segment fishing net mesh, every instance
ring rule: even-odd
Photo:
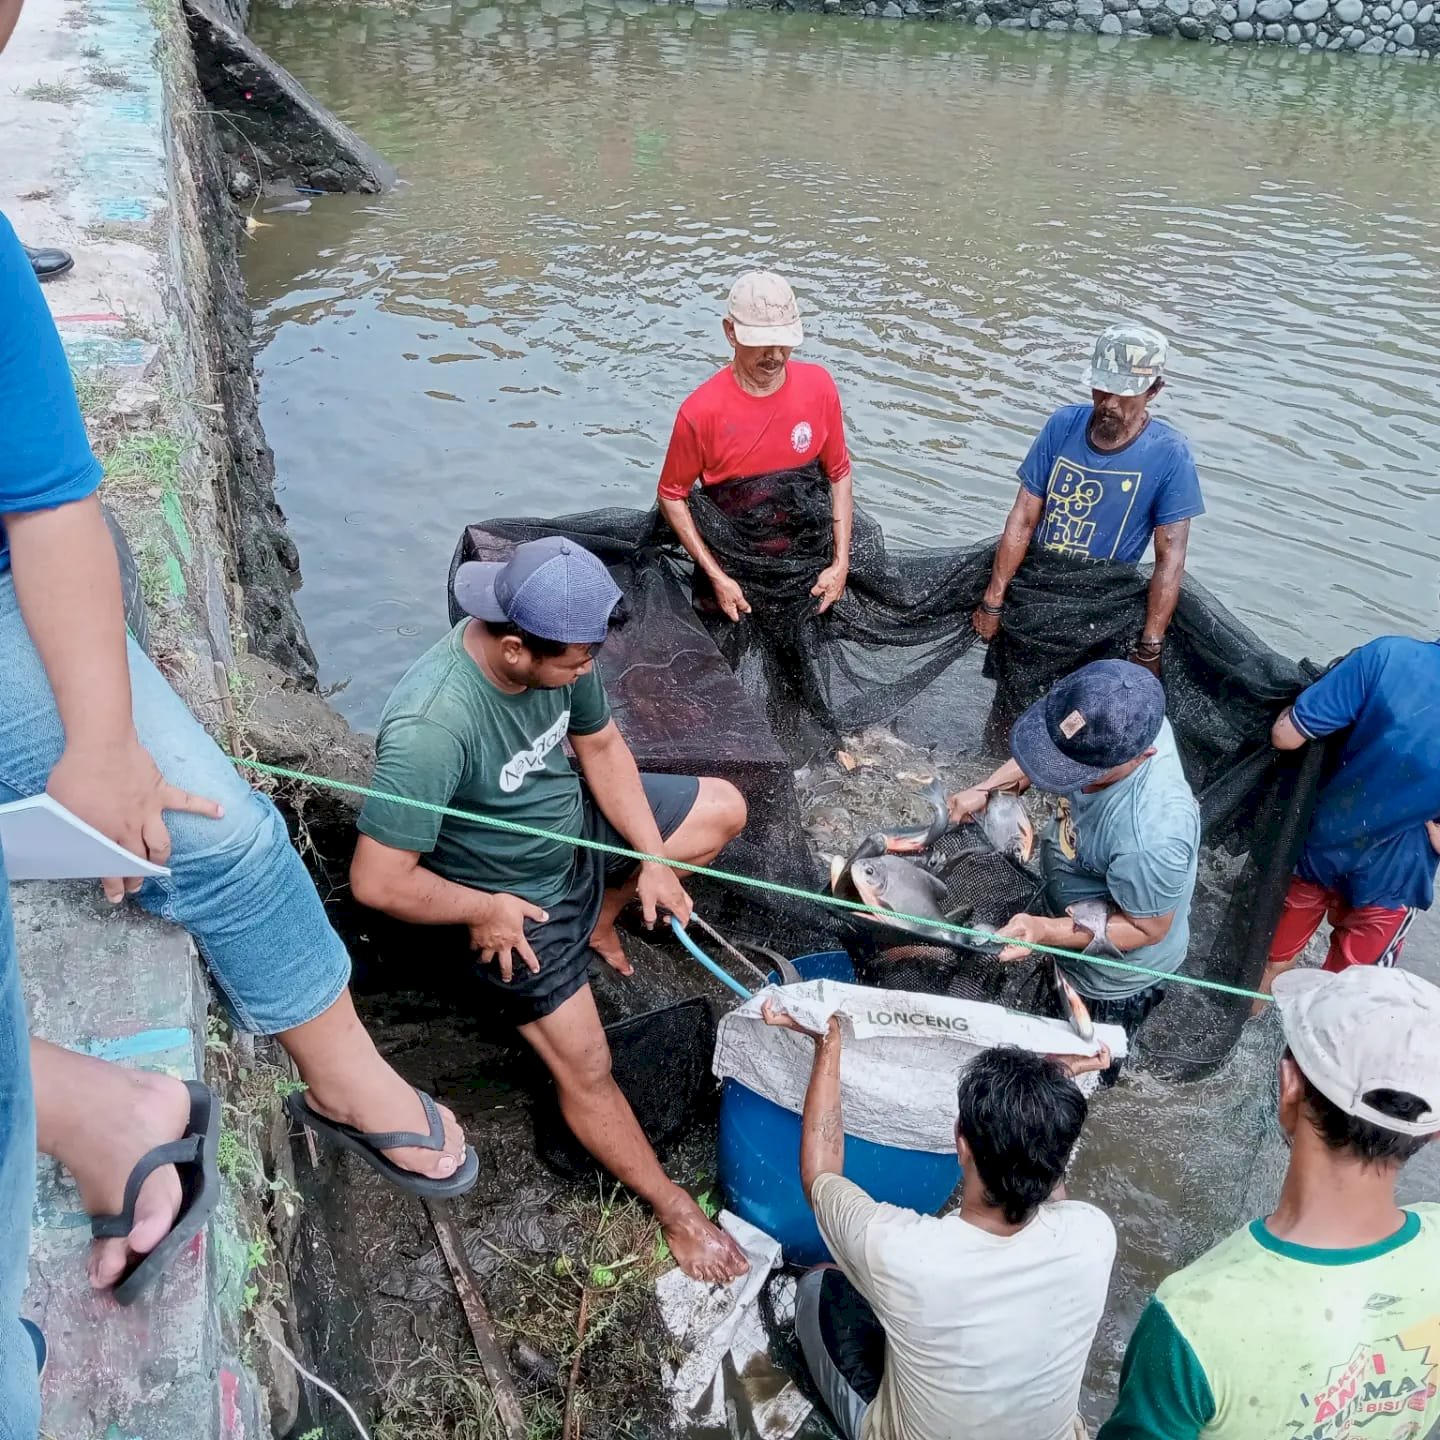
[[[631,641],[618,668],[602,656],[607,686],[673,706],[676,732],[715,729],[714,768],[741,786],[751,803],[752,827],[724,853],[727,869],[821,890],[817,860],[801,832],[795,799],[743,741],[730,699],[704,705],[704,687],[738,681],[754,712],[795,767],[834,749],[841,734],[886,721],[919,743],[1004,758],[1009,727],[1018,714],[1063,675],[1094,659],[1125,656],[1143,624],[1149,576],[1145,569],[1036,551],[1025,559],[1008,594],[1000,632],[978,667],[968,653],[979,643],[970,621],[990,576],[995,542],[891,550],[878,524],[857,508],[847,589],[832,610],[817,616],[810,589],[830,557],[832,519],[828,483],[805,469],[694,492],[690,510],[708,547],[745,592],[753,611],[732,625],[656,511],[613,508],[548,519],[490,519],[465,531],[453,561],[494,557],[496,546],[561,533],[610,564],[629,601]],[[1275,716],[1319,670],[1270,650],[1198,583],[1187,576],[1162,661],[1168,713],[1202,814],[1204,843],[1186,974],[1247,987],[1258,981],[1314,797],[1322,756],[1317,746],[1289,757],[1272,751],[1267,734]],[[1229,1053],[1249,1010],[1247,1001],[1174,984],[1135,1040],[1143,1062],[1178,1079],[1210,1072]],[[874,975],[881,951],[871,925],[792,897],[732,890],[707,901],[707,911],[784,950],[841,943]],[[1002,999],[1014,984],[985,953],[915,945],[892,959],[917,989]]]

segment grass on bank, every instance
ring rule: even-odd
[[[673,1264],[650,1209],[609,1182],[596,1180],[595,1188],[559,1202],[572,1238],[562,1253],[546,1257],[520,1256],[496,1249],[503,1265],[484,1287],[503,1347],[509,1349],[527,1423],[527,1440],[561,1440],[569,1399],[571,1436],[635,1439],[662,1431],[666,1403],[658,1371],[662,1358],[680,1359],[664,1330],[654,1292],[655,1280]],[[506,1440],[486,1379],[467,1332],[431,1338],[401,1364],[375,1367],[382,1380],[380,1412],[372,1440]],[[582,1301],[586,1315],[584,1334],[579,1333]],[[514,1352],[522,1345],[526,1364]]]
[[[238,1303],[246,1328],[246,1341],[253,1345],[264,1343],[263,1316],[282,1312],[289,1291],[285,1270],[273,1242],[274,1218],[283,1224],[296,1216],[301,1197],[288,1180],[270,1174],[266,1161],[266,1140],[283,1096],[301,1087],[287,1066],[262,1053],[252,1037],[239,1035],[215,1014],[207,1020],[206,1051],[208,1076],[222,1097],[222,1123],[217,1148],[217,1166],[234,1194],[238,1214],[252,1217],[253,1233],[242,1237]]]
[[[68,106],[75,103],[81,98],[82,92],[77,86],[63,82],[37,82],[28,87],[23,93],[26,99]]]
[[[112,66],[93,65],[86,70],[86,79],[95,87],[117,90],[128,90],[138,88],[124,72]]]

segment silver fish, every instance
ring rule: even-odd
[[[874,917],[882,923],[910,933],[930,933],[927,927],[915,921],[891,917],[910,916],[941,924],[945,919],[940,908],[946,897],[946,885],[938,877],[915,862],[900,857],[887,855],[855,861],[849,867],[849,876],[861,901],[881,913]]]
[[[982,831],[995,850],[1023,862],[1029,862],[1035,850],[1036,838],[1034,826],[1021,800],[1013,793],[998,791],[992,793],[978,821]]]
[[[1083,999],[1062,972],[1054,956],[1045,956],[1044,962],[1048,969],[1048,978],[1062,1014],[1080,1039],[1088,1043],[1094,1039],[1094,1027],[1092,1019]]]

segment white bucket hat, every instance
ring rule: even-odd
[[[1297,1064],[1316,1089],[1345,1113],[1384,1130],[1418,1137],[1440,1133],[1440,988],[1411,973],[1388,967],[1360,965],[1335,973],[1312,969],[1291,970],[1276,977],[1273,988],[1285,1038]],[[1420,1118],[1406,1122],[1369,1105],[1364,1097],[1380,1088],[1410,1093],[1428,1105]]]
[[[803,333],[797,301],[790,284],[774,272],[752,271],[740,276],[729,292],[726,315],[733,325],[736,340],[743,345],[754,347],[780,346],[792,348],[802,343]]]

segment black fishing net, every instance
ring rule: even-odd
[[[628,1100],[645,1135],[659,1152],[686,1132],[695,1121],[713,1107],[718,1090],[709,1063],[716,1041],[716,1022],[708,1001],[694,997],[607,1025],[614,1080]],[[552,1085],[538,1095],[533,1110],[538,1153],[550,1168],[572,1179],[590,1175],[597,1163],[568,1130]]]
[[[565,534],[606,560],[630,600],[631,620],[601,659],[618,718],[644,766],[727,776],[747,793],[752,823],[724,857],[727,868],[804,887],[823,889],[817,860],[802,833],[789,769],[833,750],[841,734],[884,720],[931,748],[1003,757],[1010,722],[1057,679],[1093,659],[1125,656],[1144,622],[1149,570],[1034,551],[1025,559],[1008,594],[1000,634],[976,666],[971,615],[990,577],[995,542],[891,550],[877,523],[857,509],[847,590],[830,612],[817,616],[810,589],[831,555],[829,485],[817,473],[797,470],[694,492],[689,504],[703,538],[753,607],[736,625],[725,618],[656,510],[604,509],[553,519],[488,520],[464,533],[454,559],[499,558],[511,544],[550,534]],[[1196,581],[1187,577],[1162,661],[1169,717],[1202,812],[1204,843],[1186,974],[1243,987],[1256,984],[1309,816],[1322,757],[1317,746],[1287,757],[1271,750],[1267,734],[1275,716],[1319,670],[1271,651]],[[1137,1039],[1143,1063],[1179,1079],[1206,1073],[1228,1055],[1248,1011],[1248,1002],[1173,984]],[[837,941],[872,964],[874,927],[797,899],[730,891],[706,900],[711,913],[782,949],[819,948]],[[989,956],[946,949],[927,984],[922,961],[905,956],[915,989],[982,993],[1012,983],[992,976]]]
[[[965,927],[978,933],[973,944],[959,938],[942,945],[908,937],[880,922],[860,921],[865,931],[851,948],[859,981],[894,989],[1034,1009],[1029,1002],[1034,967],[1000,963],[997,946],[979,941],[978,934],[992,933],[1014,915],[1037,907],[1042,886],[1038,875],[974,837],[973,826],[943,835],[931,849],[932,863],[945,881],[946,895],[940,910]]]

